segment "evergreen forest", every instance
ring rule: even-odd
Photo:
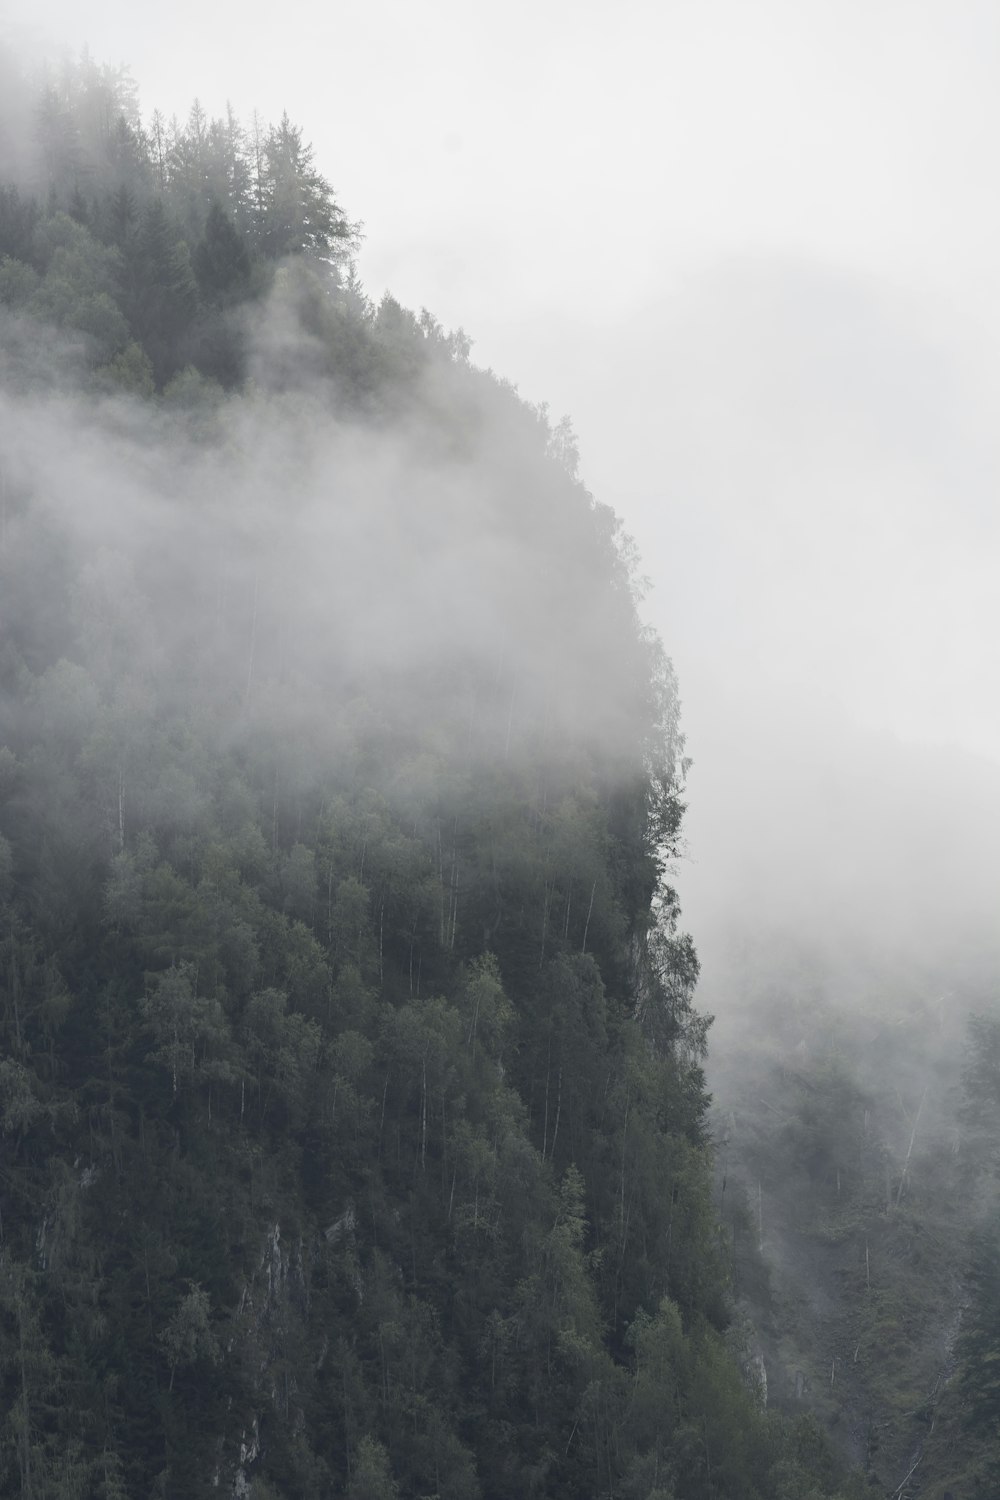
[[[675,894],[687,767],[673,667],[641,618],[634,552],[615,515],[582,485],[572,428],[472,361],[469,338],[362,288],[352,263],[360,235],[293,121],[142,117],[129,74],[85,58],[38,76],[0,59],[0,1493],[29,1500],[526,1500],[856,1500],[863,1495],[989,1495],[1000,1471],[1000,1253],[992,1225],[1000,1029],[979,994],[944,1092],[904,1099],[905,1126],[876,1099],[879,1036],[858,1036],[847,1053],[819,1006],[806,1057],[749,1051],[726,1110],[713,1115],[704,1073],[711,1020],[694,1005],[699,963]],[[766,1245],[772,1212],[813,1256],[809,1279],[837,1300],[835,1361]],[[935,1428],[939,1456],[905,1473],[923,1431]],[[916,1335],[939,1305],[947,1347]],[[969,1146],[956,1156],[945,1128],[960,1118]]]

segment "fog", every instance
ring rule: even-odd
[[[82,18],[52,1],[15,18],[34,48],[66,42],[133,65],[144,105],[183,115],[191,99],[300,119],[349,212],[367,224],[359,269],[373,295],[385,288],[472,334],[474,355],[576,422],[585,481],[635,535],[651,585],[645,608],[678,668],[689,755],[688,861],[676,870],[721,1045],[732,986],[721,980],[733,934],[747,925],[899,951],[913,942],[945,954],[987,943],[998,873],[993,852],[1000,728],[997,681],[995,363],[997,218],[990,193],[997,17],[987,5],[789,6],[625,7],[612,29],[598,6],[468,11],[441,0],[414,17],[387,3],[317,19],[292,6],[282,37],[248,29],[231,8],[177,9],[170,38],[110,0]]]
[[[594,754],[606,775],[635,776],[645,754],[672,756],[674,748],[649,745],[656,707],[648,701],[626,573],[616,562],[613,517],[590,505],[559,458],[547,455],[548,428],[504,387],[441,352],[412,383],[403,406],[366,415],[344,404],[342,387],[319,369],[302,308],[311,309],[323,276],[291,263],[279,272],[265,306],[248,316],[250,391],[228,397],[205,383],[159,404],[77,390],[81,349],[65,339],[26,338],[24,319],[0,319],[0,422],[4,520],[0,566],[0,635],[15,653],[22,636],[49,639],[51,655],[68,657],[42,672],[29,712],[43,723],[50,743],[82,744],[103,714],[118,750],[121,784],[107,793],[112,848],[171,794],[173,752],[153,749],[158,736],[176,749],[195,722],[215,745],[238,744],[251,758],[274,745],[283,775],[311,787],[326,785],[367,754],[386,766],[375,782],[397,801],[425,797],[444,766],[527,765],[538,755],[554,766]],[[398,781],[397,763],[424,756],[426,786],[409,789]],[[20,743],[24,710],[2,702],[5,739]]]
[[[621,339],[625,358],[659,347],[657,384],[639,381],[628,425],[624,479],[641,510],[670,517],[670,549],[653,597],[680,676],[692,766],[687,824],[691,861],[678,878],[704,964],[704,1002],[718,1015],[717,1048],[734,987],[720,978],[731,939],[739,932],[786,933],[826,950],[880,955],[880,965],[968,975],[979,962],[981,984],[995,959],[1000,720],[996,691],[1000,610],[995,585],[1000,557],[995,511],[997,449],[987,407],[989,384],[971,346],[920,319],[911,299],[877,281],[802,262],[747,260],[719,265],[692,278],[654,329],[631,330]],[[664,479],[658,503],[646,477],[656,462]]]
[[[998,23],[980,7],[899,9],[764,7],[628,7],[614,36],[597,7],[464,15],[440,0],[421,26],[386,3],[324,20],[311,48],[285,34],[231,57],[215,13],[166,44],[109,4],[94,19],[94,51],[134,63],[144,111],[226,106],[301,121],[346,215],[367,225],[357,264],[334,269],[294,256],[212,312],[222,345],[235,332],[245,384],[229,393],[176,364],[147,365],[146,397],[124,395],[85,337],[0,310],[0,655],[4,736],[22,757],[68,749],[90,773],[95,803],[80,820],[123,867],[142,858],[142,829],[169,828],[173,858],[209,811],[212,755],[231,751],[266,811],[273,853],[354,785],[437,844],[438,934],[455,933],[459,903],[458,814],[477,826],[479,789],[491,786],[490,841],[547,812],[572,869],[562,920],[585,951],[601,870],[585,867],[589,793],[641,786],[670,838],[675,803],[657,779],[679,764],[672,676],[637,626],[633,554],[645,579],[640,608],[676,667],[687,770],[683,833],[667,866],[702,965],[695,1005],[712,1020],[707,1065],[719,1175],[711,1208],[777,1401],[796,1408],[807,1382],[853,1462],[869,1462],[865,1413],[892,1324],[855,1324],[861,1287],[905,1288],[916,1308],[905,1381],[930,1385],[952,1361],[966,1242],[989,1197],[990,1122],[962,1102],[972,1015],[997,1011],[1000,964],[1000,543],[993,268],[1000,246],[980,133],[999,124],[987,66]],[[43,176],[27,94],[0,88],[0,138],[8,175],[34,189]],[[94,303],[117,251],[97,247],[75,267],[66,219],[21,290],[44,287],[60,250]],[[22,38],[39,67],[49,22],[73,40],[73,21],[52,4]],[[913,1418],[909,1393],[884,1463],[905,1472]],[[635,817],[631,837],[639,898],[652,867]],[[447,911],[441,808],[453,826]],[[916,1275],[913,1224],[936,1248]],[[545,958],[550,886],[543,868],[540,957]],[[73,826],[79,810],[54,801],[48,818]],[[487,901],[475,941],[497,931]],[[673,889],[658,908],[673,931]]]

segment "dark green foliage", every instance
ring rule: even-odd
[[[198,290],[187,245],[180,237],[161,200],[156,199],[147,207],[134,231],[129,231],[124,250],[124,307],[132,329],[149,357],[158,381],[164,381],[183,364],[183,341],[197,310]]]
[[[28,1496],[206,1495],[507,1500],[623,1495],[639,1500],[751,1500],[836,1485],[823,1444],[769,1420],[729,1348],[726,1275],[711,1198],[703,1061],[707,1023],[691,1009],[698,962],[662,873],[680,829],[682,768],[674,677],[638,621],[627,552],[613,517],[575,481],[571,437],[468,361],[468,341],[386,299],[376,308],[333,265],[350,231],[289,120],[254,140],[194,109],[185,131],[141,130],[114,78],[85,68],[46,104],[51,183],[71,212],[26,213],[16,193],[2,200],[11,254],[0,274],[9,307],[87,340],[89,385],[57,410],[80,442],[89,507],[36,456],[19,459],[0,549],[0,1099],[3,1147],[0,1276],[0,1492]],[[348,434],[329,450],[318,504],[309,433]],[[243,370],[242,326],[251,329],[255,387],[226,396]],[[94,99],[123,105],[99,129]]]
[[[338,240],[350,245],[353,232],[339,207],[333,202],[329,185],[314,166],[312,148],[303,143],[301,130],[294,126],[285,112],[278,126],[270,128],[263,143],[263,163],[258,167],[253,206],[256,239],[265,254],[275,259],[285,255],[306,252],[323,255],[336,251]]]
[[[0,186],[0,257],[9,257],[14,260],[28,264],[32,264],[34,252],[34,234],[41,212],[38,202],[32,198],[25,198],[15,185]]]
[[[206,298],[218,301],[236,298],[245,288],[251,269],[250,258],[245,245],[232,220],[217,202],[210,207],[203,235],[194,251],[193,264],[201,289]]]
[[[945,990],[940,973],[901,975],[897,959],[887,973],[857,963],[849,974],[835,964],[774,962],[770,971],[785,981],[754,997],[755,1032],[738,1052],[739,1067],[719,1088],[726,1102],[716,1122],[720,1140],[716,1201],[726,1222],[734,1288],[747,1315],[748,1344],[766,1359],[769,1399],[778,1409],[814,1415],[839,1449],[892,1494],[916,1462],[913,1494],[993,1494],[1000,1446],[992,1365],[1000,1346],[995,1310],[997,1289],[996,1158],[1000,1050],[995,1013],[969,1018],[967,1050],[962,1035],[974,994]],[[741,953],[748,974],[762,972],[761,957]]]
[[[240,384],[247,369],[241,321],[225,312],[258,295],[269,285],[275,263],[287,255],[320,257],[331,279],[357,243],[357,227],[347,222],[299,129],[284,115],[276,127],[255,122],[248,132],[228,110],[225,119],[210,120],[196,101],[183,128],[155,114],[147,131],[139,118],[134,85],[125,71],[98,67],[86,55],[46,82],[32,104],[30,86],[23,80],[22,130],[31,147],[19,165],[0,163],[0,302],[86,336],[89,361],[101,367],[93,379],[99,389],[142,391],[148,377],[126,351],[133,341],[161,389],[187,364],[228,388]],[[64,254],[53,268],[52,219],[67,219],[110,251],[100,289],[75,284],[72,308],[55,294],[66,280]],[[30,272],[44,273],[49,284],[37,289]]]
[[[961,1382],[966,1425],[989,1440],[994,1456],[994,1465],[1000,1473],[1000,1242],[996,1224],[992,1224],[978,1235],[968,1275],[970,1302],[964,1318],[958,1351],[961,1362]]]

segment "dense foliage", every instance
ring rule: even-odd
[[[682,764],[673,673],[641,625],[615,520],[576,481],[571,434],[468,362],[468,342],[386,300],[370,306],[342,260],[353,233],[292,124],[243,132],[233,119],[142,127],[126,79],[85,62],[21,101],[33,124],[0,192],[2,400],[0,571],[0,1490],[29,1497],[209,1496],[500,1497],[801,1497],[833,1494],[837,1480],[818,1430],[767,1415],[751,1352],[733,1328],[712,1189],[702,1062],[707,1027],[690,1003],[698,966],[664,874],[680,828]]]
[[[6,147],[12,174],[0,188],[0,302],[84,336],[88,360],[108,383],[143,393],[191,366],[229,386],[244,378],[243,340],[237,305],[262,294],[282,256],[304,254],[341,264],[357,241],[357,227],[346,220],[301,133],[285,115],[277,126],[256,119],[246,128],[229,111],[225,119],[209,120],[196,101],[184,126],[155,114],[147,129],[140,120],[134,87],[125,73],[83,60],[31,87],[0,59],[0,84],[7,82],[6,119],[0,105],[0,147]]]

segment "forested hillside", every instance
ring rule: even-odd
[[[814,888],[776,904],[759,886],[755,911],[730,919],[728,958],[707,931],[705,1002],[721,1010],[710,1066],[717,1156],[716,1200],[729,1242],[734,1295],[756,1333],[775,1402],[816,1412],[840,1450],[890,1493],[933,1500],[994,1495],[997,1483],[997,1210],[998,1055],[996,885],[989,877],[1000,813],[1000,780],[987,762],[940,751],[893,746],[892,779],[877,768],[875,745],[866,757],[842,762],[829,830],[809,871]],[[829,874],[848,855],[849,883]]]
[[[732,1316],[729,1253],[714,1199],[703,1070],[707,1023],[691,1004],[698,965],[667,876],[680,831],[684,766],[674,674],[639,622],[628,541],[577,479],[572,433],[469,361],[469,340],[386,299],[373,307],[349,267],[356,234],[292,122],[141,121],[129,79],[86,60],[38,83],[3,65],[0,215],[0,1492],[27,1497],[438,1497],[800,1500],[849,1492],[815,1423],[768,1410],[751,1339]]]

